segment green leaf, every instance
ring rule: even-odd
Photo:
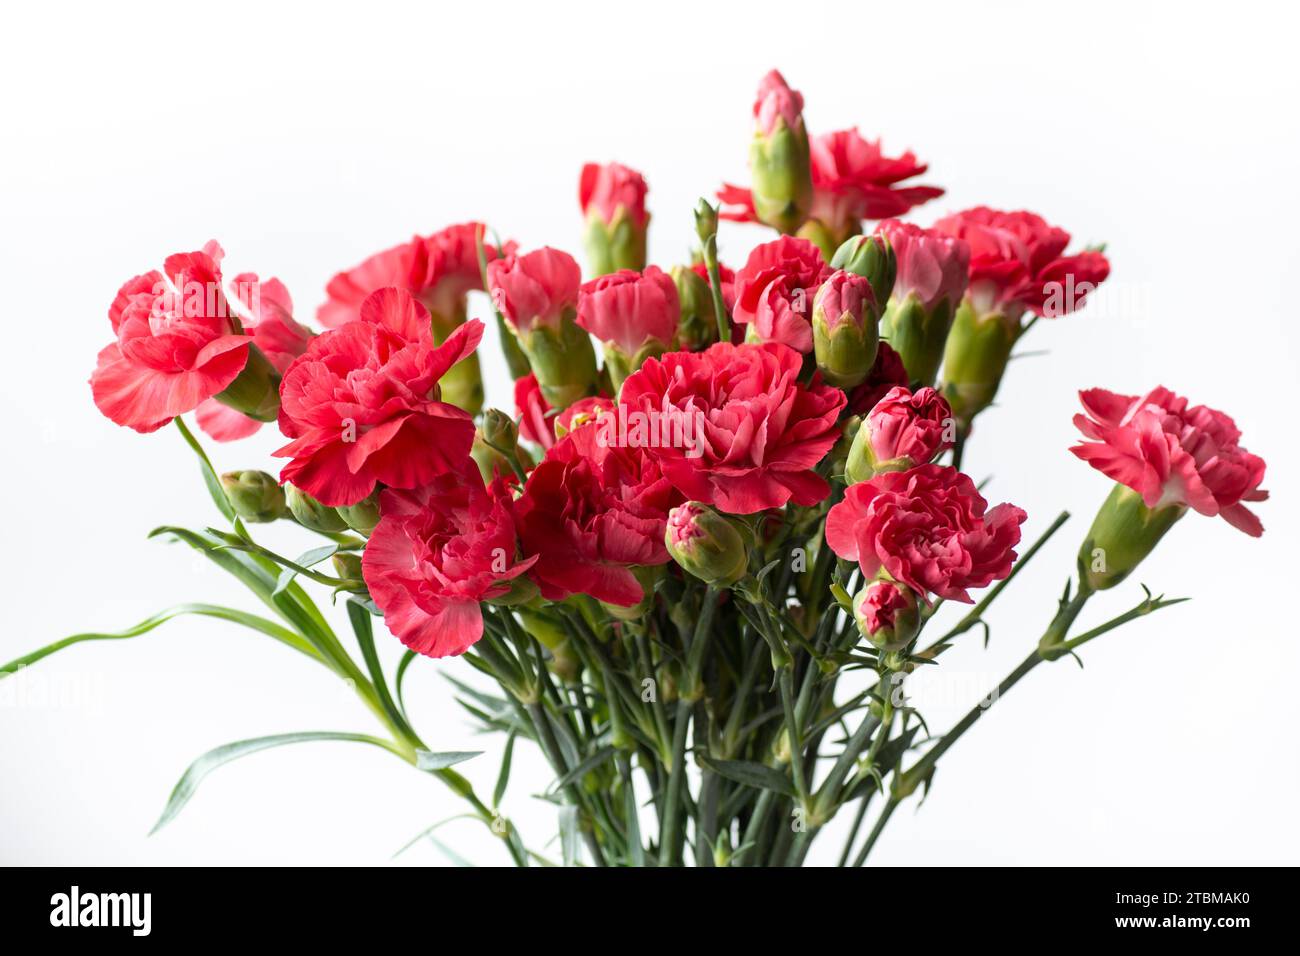
[[[484,751],[456,752],[435,752],[420,749],[416,751],[416,768],[423,771],[434,771],[443,769],[465,761],[482,754]]]
[[[404,653],[397,668],[394,681],[395,691],[399,707],[405,715],[406,710],[403,695],[403,685],[405,673],[411,663],[417,655],[415,651],[408,649]]]
[[[176,817],[192,797],[202,780],[216,768],[241,757],[275,747],[294,743],[320,741],[347,741],[367,743],[400,754],[396,747],[389,741],[368,735],[344,732],[297,732],[251,739],[227,744],[209,751],[201,756],[190,765],[174,788],[160,817],[150,832],[155,833]]]
[[[12,661],[0,668],[0,679],[67,647],[86,641],[126,639],[142,635],[175,618],[185,615],[207,616],[227,620],[261,632],[311,657],[318,659],[316,652],[301,636],[269,620],[236,609],[206,604],[181,604],[165,610],[145,619],[135,626],[119,632],[94,632],[71,635]]]
[[[493,808],[499,807],[501,801],[505,793],[508,784],[511,768],[514,745],[518,735],[517,731],[513,730],[509,732],[504,750],[500,771],[493,793],[492,804]]]
[[[457,820],[466,819],[478,821],[480,817],[474,813],[462,813],[442,820],[426,828],[405,844],[392,855],[393,860],[424,839],[430,836],[443,826]]]
[[[214,503],[225,518],[233,523],[236,515],[221,485],[217,474],[203,448],[184,423],[181,417],[177,416],[174,420],[185,441],[198,457],[204,482]]]
[[[375,647],[370,612],[358,602],[349,599],[346,603],[350,620],[373,684],[378,695],[380,704],[391,721],[402,733],[412,739],[416,736],[402,712],[391,697]],[[440,769],[436,767],[423,767],[420,769]]]
[[[578,827],[578,808],[570,803],[559,807],[558,815],[561,843],[561,854],[565,866],[575,866],[579,860],[581,842]]]
[[[276,595],[283,593],[290,585],[299,572],[299,567],[308,569],[332,556],[339,548],[338,544],[334,543],[309,550],[298,557],[293,563],[298,567],[287,566],[281,571],[274,589],[272,593]]]
[[[603,747],[580,762],[552,784],[552,792],[559,792],[571,783],[579,780],[589,772],[607,761],[616,753],[616,749],[612,745]]]
[[[773,791],[782,795],[793,798],[797,796],[793,783],[789,777],[773,768],[755,762],[735,760],[722,760],[701,756],[700,761],[719,774],[733,781],[752,787]]]

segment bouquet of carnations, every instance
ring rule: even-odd
[[[1022,549],[1022,509],[988,502],[960,464],[978,416],[994,401],[1013,350],[1035,324],[1077,311],[1110,271],[1101,247],[1068,253],[1070,234],[1031,213],[972,208],[923,227],[898,219],[943,190],[908,183],[927,170],[910,151],[894,157],[853,129],[809,136],[801,97],[773,70],[757,90],[748,189],[728,185],[696,208],[694,260],[664,271],[647,263],[647,183],[621,164],[584,166],[579,180],[590,279],[571,255],[549,247],[524,252],[478,223],[460,224],[381,252],[330,280],[316,333],[299,322],[279,280],[223,273],[223,250],[214,242],[126,281],[108,307],[114,340],[100,352],[91,382],[95,404],[110,421],[148,434],[172,423],[196,456],[221,526],[158,528],[152,534],[184,543],[245,585],[264,607],[261,613],[210,604],[180,604],[119,633],[75,634],[3,667],[3,676],[79,641],[139,636],[180,615],[208,615],[264,634],[351,683],[383,732],[289,733],[232,743],[199,757],[177,785],[158,825],[172,819],[211,769],[239,756],[303,740],[338,739],[379,746],[450,787],[516,864],[799,866],[833,816],[852,818],[838,862],[861,866],[898,806],[928,790],[938,762],[995,700],[1035,668],[1174,601],[1145,592],[1126,613],[1083,630],[1074,624],[1093,595],[1121,584],[1188,510],[1219,516],[1252,537],[1263,529],[1245,503],[1263,500],[1264,461],[1242,448],[1232,419],[1159,386],[1141,395],[1083,390],[1075,455],[1114,481],[1083,540],[1055,612],[1023,662],[955,727],[933,734],[903,690],[909,678],[970,632],[1067,515]],[[462,658],[449,682],[470,719],[503,739],[496,755],[440,751],[408,719],[402,678],[418,658]],[[540,797],[556,805],[556,833],[525,834],[501,812],[515,747],[537,746],[555,775]],[[284,435],[278,478],[261,469],[217,473],[184,416],[216,442],[237,441],[269,423]],[[468,312],[477,291],[514,379],[514,415],[486,407],[477,350],[486,325]],[[719,218],[774,229],[733,272],[717,258]],[[269,521],[298,524],[307,544],[292,558],[259,544],[253,531]],[[454,764],[494,759],[492,794],[480,793]],[[377,644],[397,639],[407,648],[396,668],[384,668]],[[944,621],[944,604],[971,606]]]

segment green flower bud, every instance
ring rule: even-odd
[[[516,448],[518,437],[518,428],[513,418],[501,410],[494,408],[489,408],[484,413],[482,429],[483,440],[490,446],[507,453]]]
[[[794,234],[806,219],[812,204],[812,187],[808,137],[801,120],[793,129],[779,119],[770,134],[756,133],[751,145],[749,159],[752,176],[752,197],[756,216],[762,222],[786,234]]]
[[[743,578],[748,571],[749,557],[746,537],[732,520],[698,502],[688,502],[669,511],[664,543],[671,556],[684,570],[712,586],[729,587]]]
[[[353,552],[337,552],[332,557],[332,562],[336,575],[343,579],[357,581],[363,580],[362,563],[360,554]]]
[[[380,517],[378,501],[379,493],[375,491],[365,498],[353,505],[337,507],[337,511],[349,528],[361,534],[369,536],[377,525]]]
[[[1019,334],[1019,322],[997,312],[979,314],[967,296],[957,310],[945,345],[943,363],[943,383],[940,390],[951,406],[955,417],[964,431],[968,430],[974,417],[992,403],[1004,373],[1014,344]]]
[[[871,285],[864,277],[845,271],[837,271],[821,285],[814,300],[812,323],[814,353],[818,368],[829,383],[845,389],[850,389],[867,379],[875,360],[879,342],[877,309]]]
[[[854,617],[860,632],[873,646],[882,651],[895,652],[905,649],[916,637],[919,632],[921,616],[916,596],[910,589],[885,580],[875,580],[866,585],[853,599]]]
[[[220,482],[232,507],[238,516],[247,522],[264,523],[275,521],[285,513],[285,494],[274,477],[262,471],[248,470],[224,473],[220,478]]]
[[[706,244],[710,238],[715,236],[718,228],[718,220],[717,209],[702,197],[695,206],[695,216],[696,232],[701,244]]]
[[[284,489],[288,507],[294,518],[306,528],[322,533],[338,533],[347,530],[347,524],[334,508],[324,505],[292,484],[287,484]]]
[[[1188,510],[1182,505],[1172,504],[1150,509],[1144,504],[1141,494],[1117,482],[1097,514],[1080,550],[1078,558],[1080,574],[1090,589],[1096,591],[1108,589],[1120,583],[1146,558],[1169,529]]]
[[[671,273],[677,289],[681,312],[678,329],[678,340],[681,349],[687,351],[702,351],[717,340],[718,329],[712,296],[708,281],[699,275],[692,267],[674,266]]]
[[[246,364],[234,381],[215,397],[218,401],[255,420],[263,422],[275,421],[280,407],[279,388],[281,377],[273,365],[257,347],[249,344]]]
[[[913,387],[932,386],[936,379],[943,357],[954,315],[953,306],[944,298],[929,311],[915,294],[911,294],[900,301],[896,296],[890,300],[881,319],[880,334],[899,355],[907,371]]]
[[[897,269],[896,254],[887,239],[880,235],[858,236],[850,238],[840,245],[831,258],[830,264],[833,269],[846,271],[866,278],[870,282],[877,304],[888,303],[895,281]]]

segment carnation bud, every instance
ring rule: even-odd
[[[863,420],[854,437],[845,468],[846,481],[850,484],[866,481],[879,474],[892,471],[904,471],[932,461],[943,451],[955,444],[957,425],[949,405],[933,388],[922,388],[914,393],[903,387],[894,387],[881,398]]]
[[[514,420],[504,412],[495,408],[489,408],[484,413],[482,428],[483,440],[490,446],[507,454],[516,448],[518,437],[518,428]]]
[[[1091,590],[1098,591],[1111,588],[1123,581],[1151,552],[1168,530],[1187,510],[1186,505],[1170,504],[1151,509],[1144,504],[1141,494],[1117,482],[1099,510],[1080,550],[1078,558],[1080,576]]]
[[[955,311],[966,290],[970,259],[970,247],[964,240],[895,220],[886,220],[878,225],[877,234],[886,238],[894,252],[897,268],[892,295],[882,316],[881,333],[901,358],[913,385],[934,385]]]
[[[247,470],[221,474],[220,482],[233,509],[239,517],[249,522],[260,523],[272,522],[282,517],[285,511],[285,495],[275,478],[263,471]]]
[[[708,282],[691,267],[675,266],[670,272],[676,285],[681,312],[678,328],[678,343],[681,349],[688,351],[702,351],[717,340],[717,324],[712,295]]]
[[[618,163],[605,165],[586,164],[581,173],[579,196],[586,223],[584,242],[592,275],[600,276],[625,269],[640,271],[645,268],[647,230],[650,217],[645,208],[646,184],[641,174]]]
[[[900,586],[891,581],[877,580],[865,585],[852,600],[854,617],[860,632],[878,650],[890,652],[901,651],[913,641],[919,632],[920,612],[915,594],[908,588]]]
[[[831,268],[846,271],[866,278],[870,283],[877,303],[887,303],[894,287],[897,270],[897,262],[893,247],[885,237],[879,235],[863,236],[859,235],[846,240],[835,252],[830,261]]]
[[[968,294],[957,310],[944,348],[942,393],[950,404],[963,429],[968,430],[973,418],[993,402],[1019,332],[1019,321],[998,312],[978,313]]]
[[[700,502],[688,502],[673,509],[669,513],[665,535],[666,548],[679,566],[707,584],[717,587],[729,587],[744,577],[748,569],[749,558],[745,537],[733,521]]]
[[[361,534],[369,536],[377,525],[380,517],[377,490],[365,498],[353,505],[337,507],[337,511],[349,528]]]
[[[872,287],[866,278],[845,271],[835,273],[820,286],[814,301],[812,323],[814,351],[818,368],[829,383],[845,389],[851,389],[866,379],[874,363],[879,342],[877,306]]]
[[[576,307],[581,277],[579,267],[572,257],[558,250],[544,248],[522,255],[513,255],[492,261],[488,267],[489,290],[496,307],[514,333],[548,403],[555,408],[563,408],[592,391],[597,380],[595,353],[589,335],[575,324]]]
[[[716,235],[718,227],[718,218],[717,209],[702,197],[695,206],[695,216],[696,232],[701,244],[705,244]]]
[[[280,406],[279,389],[281,375],[256,345],[249,344],[246,364],[234,381],[215,397],[218,401],[256,421],[265,422],[276,421]]]
[[[361,557],[355,552],[337,552],[332,557],[332,563],[337,576],[345,580],[362,581],[363,575]]]
[[[338,533],[347,530],[347,525],[336,509],[323,504],[292,484],[286,484],[285,491],[287,506],[297,522],[310,530],[325,533]]]
[[[754,108],[756,127],[750,150],[753,204],[758,220],[786,234],[793,234],[806,220],[812,204],[813,194],[809,140],[802,116],[803,96],[789,88],[781,74],[773,69],[761,82]]]

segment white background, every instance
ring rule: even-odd
[[[1108,481],[1068,454],[1078,387],[1139,391],[1160,383],[1233,415],[1269,468],[1264,539],[1252,541],[1220,521],[1188,516],[1138,575],[1155,589],[1196,598],[1086,648],[1086,673],[1068,660],[1040,668],[945,757],[927,803],[899,812],[876,852],[881,864],[1100,864],[1297,863],[1297,791],[1296,472],[1297,81],[1293,15],[1282,4],[741,4],[374,4],[28,5],[7,9],[0,47],[0,245],[5,327],[0,394],[5,416],[1,660],[77,631],[121,629],[169,604],[197,599],[255,609],[255,600],[179,546],[144,540],[150,527],[214,521],[193,462],[172,428],[147,437],[113,426],[93,409],[85,380],[110,332],[104,311],[121,281],[214,237],[226,246],[228,269],[281,276],[310,320],[330,274],[415,233],[476,217],[524,243],[578,248],[577,174],[582,161],[618,159],[644,171],[651,185],[652,259],[666,266],[688,256],[692,202],[725,178],[743,183],[753,86],[774,65],[804,94],[814,131],[857,125],[892,151],[913,147],[948,194],[913,216],[920,223],[977,203],[1037,210],[1084,242],[1108,241],[1114,279],[1084,314],[1038,325],[1026,347],[1051,353],[1014,362],[996,409],[981,418],[967,464],[992,497],[1026,507],[1031,539],[1064,507],[1077,515],[995,608],[990,649],[973,633],[942,664],[949,678],[925,712],[938,733],[1024,656],[1042,627]],[[261,754],[218,770],[168,830],[145,837],[178,775],[198,753],[231,740],[302,729],[374,730],[369,714],[326,674],[270,640],[219,622],[185,618],[135,641],[79,645],[0,685],[0,863],[380,863],[422,828],[461,809],[441,786],[380,751],[349,744],[313,744]],[[419,729],[437,749],[490,749],[465,769],[489,793],[501,741],[472,735],[440,675],[469,673],[464,663],[417,661],[406,688]],[[503,806],[538,846],[552,829],[551,808],[531,798],[546,779],[530,754]],[[447,843],[485,864],[507,857],[474,823],[443,829]],[[217,469],[268,466],[269,432],[241,446],[215,448]],[[1086,621],[1100,622],[1138,600],[1136,579],[1090,606]],[[764,233],[737,226],[724,233],[723,258],[735,263]],[[502,363],[490,358],[489,397],[509,403]],[[426,842],[400,862],[445,862]],[[302,546],[291,534],[270,534],[287,551]]]

